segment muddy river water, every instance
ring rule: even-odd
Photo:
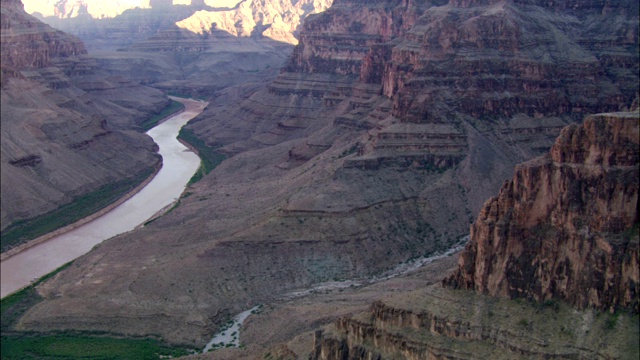
[[[178,199],[188,181],[200,165],[199,157],[179,142],[176,138],[181,127],[194,117],[202,112],[207,103],[188,99],[173,98],[185,105],[185,111],[170,118],[147,132],[159,146],[159,152],[163,159],[163,167],[148,185],[132,197],[112,210],[96,219],[72,230],[29,248],[0,262],[1,298],[29,285],[32,281],[41,277],[70,261],[90,251],[94,246],[111,237],[131,230],[143,223],[160,210],[166,207]]]

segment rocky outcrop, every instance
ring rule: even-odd
[[[587,118],[582,126],[572,125],[564,129],[548,155],[517,167],[513,180],[504,184],[498,196],[488,200],[471,230],[471,241],[460,258],[459,270],[444,282],[455,288],[469,289],[496,296],[532,298],[539,301],[562,299],[579,308],[593,307],[614,311],[620,308],[639,310],[638,225],[639,115],[635,112],[597,115]]]
[[[307,16],[326,10],[331,4],[331,0],[274,1],[269,0],[251,1],[238,1],[231,7],[212,10],[208,9],[197,11],[193,15],[175,24],[180,28],[188,30],[194,33],[200,34],[216,30],[226,32],[234,36],[245,37],[259,35],[290,44],[297,44],[298,40],[296,38],[299,32],[299,27]]]
[[[49,24],[63,30],[77,35],[93,49],[99,49],[104,46],[125,48],[125,46],[154,37],[156,45],[162,38],[163,31],[179,29],[206,43],[211,41],[219,33],[240,37],[267,38],[287,44],[296,44],[300,26],[307,16],[326,10],[331,4],[331,0],[275,1],[271,0],[249,1],[232,0],[228,1],[190,2],[154,1],[134,1],[107,3],[98,0],[64,1],[51,2],[47,4],[37,3],[28,0],[27,10]],[[90,44],[91,39],[98,44]]]

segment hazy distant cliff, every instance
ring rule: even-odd
[[[554,298],[563,299],[579,308],[591,306],[605,310],[623,308],[639,309],[638,299],[640,286],[638,255],[638,197],[640,152],[639,145],[639,116],[637,112],[596,115],[587,118],[582,126],[573,125],[564,129],[548,155],[518,166],[514,178],[503,186],[498,196],[488,200],[471,230],[471,241],[460,257],[459,270],[444,282],[456,288],[472,289],[482,293],[513,298],[522,297],[543,301]]]

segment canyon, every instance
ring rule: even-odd
[[[326,11],[308,16],[298,31],[298,45],[277,44],[261,36],[235,37],[212,28],[198,33],[180,27],[125,46],[120,58],[113,51],[95,55],[100,68],[146,86],[207,97],[210,106],[185,127],[227,160],[188,189],[179,206],[141,229],[111,238],[38,287],[42,300],[20,317],[16,330],[63,331],[64,330],[108,332],[125,336],[154,336],[168,342],[202,348],[227,319],[258,304],[265,304],[266,311],[248,318],[241,340],[246,349],[221,349],[195,358],[626,357],[637,353],[637,317],[621,315],[614,321],[603,310],[637,309],[637,111],[627,115],[604,114],[585,119],[585,115],[612,113],[638,108],[638,2],[601,3],[591,1],[336,0]],[[286,295],[322,282],[374,278],[397,265],[447,249],[472,229],[472,239],[456,266],[457,256],[447,257],[403,277],[291,299]],[[207,66],[193,65],[194,73],[164,72],[166,62],[176,64],[177,45]],[[234,61],[230,73],[243,82],[216,83],[225,67],[198,75],[196,70]],[[557,247],[547,239],[558,234],[566,247]],[[214,43],[239,51],[216,52]],[[207,47],[198,48],[196,40],[207,36]],[[517,242],[523,235],[532,235],[528,243]],[[595,256],[595,264],[578,266]],[[136,69],[156,69],[157,74]]]

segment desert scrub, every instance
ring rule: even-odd
[[[157,114],[142,122],[140,126],[144,132],[145,132],[156,126],[163,119],[178,112],[183,110],[186,107],[181,103],[175,100],[171,100],[170,104],[167,106]]]
[[[192,184],[198,181],[221,163],[226,157],[226,156],[216,151],[216,148],[207,146],[205,142],[196,136],[192,130],[183,127],[179,133],[178,138],[192,146],[197,152],[201,160],[201,165],[193,176],[189,181],[187,186]]]
[[[4,252],[16,246],[73,223],[98,211],[113,203],[132,190],[149,177],[155,170],[152,166],[145,171],[136,176],[107,184],[90,193],[77,197],[73,201],[45,214],[29,219],[18,221],[11,225],[1,233],[0,240],[0,251]]]

